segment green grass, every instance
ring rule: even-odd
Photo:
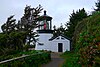
[[[77,67],[81,67],[81,65],[79,64],[77,64],[79,59],[78,60],[78,55],[76,53],[72,52],[66,52],[61,55],[65,60],[62,66],[63,67],[74,67],[72,66]]]

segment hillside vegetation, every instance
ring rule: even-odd
[[[100,12],[97,12],[87,18],[78,23],[78,24],[75,29],[73,40],[74,51],[70,53],[71,52],[68,52],[64,53],[64,57],[66,58],[66,61],[64,65],[62,66],[65,67],[96,67],[100,66]]]

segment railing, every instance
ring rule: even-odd
[[[41,54],[44,52],[40,52],[36,54],[26,55],[24,55],[20,57],[13,58],[8,60],[1,61],[0,64],[6,63],[9,62],[16,60],[18,60],[29,56]]]

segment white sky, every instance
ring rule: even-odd
[[[74,9],[75,11],[79,9],[85,8],[86,11],[89,12],[93,11],[93,9],[95,6],[95,2],[97,2],[97,0],[1,0],[0,3],[0,26],[4,23],[5,23],[8,17],[12,15],[16,15],[15,16],[14,18],[18,20],[16,21],[21,20],[19,19],[23,16],[24,12],[24,9],[26,5],[31,5],[31,7],[35,7],[39,5],[40,3],[43,7],[45,11],[46,10],[47,11],[47,15],[48,15],[52,17],[53,17],[52,23],[54,24],[51,26],[56,25],[58,28],[62,22],[63,26],[64,25],[66,21],[67,23],[69,16],[72,12]]]

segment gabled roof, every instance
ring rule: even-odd
[[[51,41],[55,39],[60,36],[61,36],[69,40],[70,40],[72,39],[61,34],[60,35],[54,36],[49,39],[49,41]]]

